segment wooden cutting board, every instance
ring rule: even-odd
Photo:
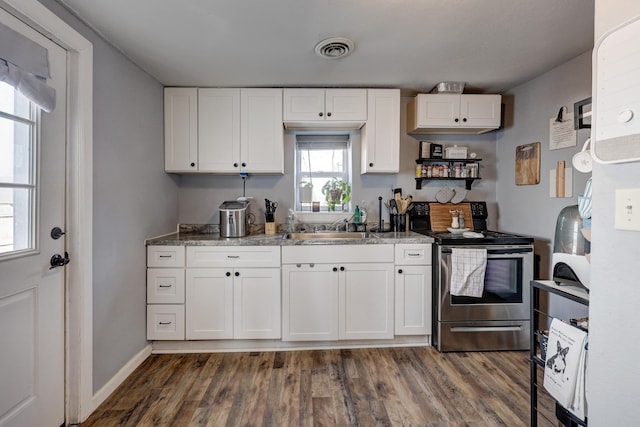
[[[447,232],[452,222],[452,217],[451,210],[459,210],[463,212],[465,220],[465,228],[469,228],[473,232],[473,222],[472,220],[470,203],[461,203],[457,204],[447,203],[443,204],[439,203],[429,203],[429,213],[431,224],[431,230],[437,232]]]
[[[520,145],[516,147],[515,185],[528,185],[539,184],[540,180],[540,142],[535,142],[533,143]]]

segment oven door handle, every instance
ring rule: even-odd
[[[452,332],[495,332],[516,331],[520,331],[524,328],[521,326],[469,326],[465,327],[461,326],[459,327],[451,327],[450,330]]]
[[[533,249],[529,247],[525,248],[515,248],[493,249],[487,249],[487,255],[500,254],[512,254],[529,253],[533,252]],[[441,253],[448,254],[452,253],[452,248],[441,248]],[[473,248],[473,246],[465,247],[466,248]]]

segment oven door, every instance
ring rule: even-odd
[[[437,281],[438,321],[512,320],[529,318],[529,290],[530,282],[533,278],[533,249],[532,245],[512,246],[504,246],[489,245],[473,247],[487,249],[487,262],[483,295],[479,298],[455,296],[450,295],[451,270],[451,252],[452,246],[440,246],[438,253],[438,276]]]

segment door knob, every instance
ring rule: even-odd
[[[50,233],[51,238],[55,240],[59,239],[61,236],[65,234],[59,227],[53,227]]]
[[[55,269],[53,268],[64,266],[70,262],[69,255],[65,250],[65,254],[63,258],[60,254],[55,254],[51,257],[50,261],[50,265],[51,265],[50,269]]]

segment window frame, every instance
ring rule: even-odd
[[[299,183],[305,181],[309,181],[313,182],[313,178],[320,178],[324,182],[326,178],[337,177],[349,183],[353,190],[352,175],[353,166],[352,163],[352,134],[343,132],[337,133],[326,133],[314,132],[312,133],[300,132],[295,133],[294,148],[294,195],[293,202],[294,210],[296,214],[308,214],[312,213],[316,215],[320,214],[324,216],[340,214],[341,215],[351,211],[352,200],[341,206],[342,210],[328,211],[328,205],[324,197],[319,200],[314,200],[320,202],[320,212],[312,212],[311,204],[303,208],[300,198]],[[344,137],[346,146],[342,154],[342,163],[345,167],[340,171],[326,171],[314,172],[302,170],[302,158],[305,148],[299,148],[303,144],[314,144],[306,139],[315,137],[320,141],[324,136],[329,141],[338,144],[343,143],[339,141],[330,141],[337,138]],[[310,150],[307,146],[306,151]]]
[[[28,134],[29,138],[28,181],[25,183],[15,183],[0,181],[0,189],[25,189],[29,192],[28,197],[28,208],[29,212],[23,217],[28,221],[24,248],[8,250],[4,252],[0,252],[0,261],[18,258],[32,255],[39,252],[39,241],[40,217],[39,213],[40,195],[40,175],[39,171],[40,159],[40,134],[41,110],[32,101],[28,100],[29,117],[28,118],[0,110],[0,117],[4,119],[29,126]],[[14,236],[12,244],[15,246],[15,219],[14,222]],[[8,85],[16,94],[20,93],[14,88]],[[13,217],[16,218],[14,206]]]

